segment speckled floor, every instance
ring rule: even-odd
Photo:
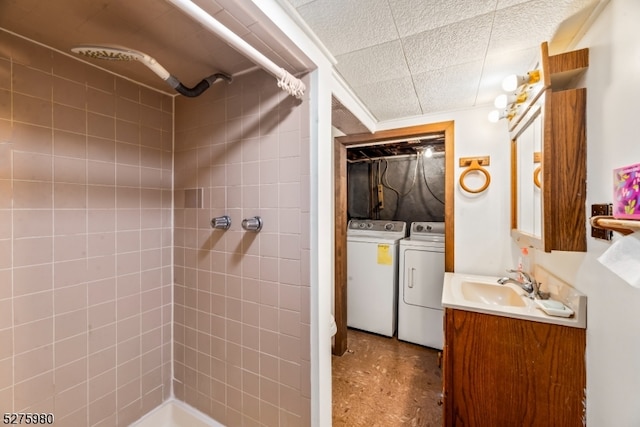
[[[442,427],[442,407],[438,405],[439,397],[442,390],[442,374],[438,364],[438,351],[390,338],[356,330],[348,329],[348,350],[342,357],[332,356],[333,400],[333,427],[394,427],[398,426],[425,427]]]

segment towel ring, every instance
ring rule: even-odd
[[[535,185],[539,188],[541,188],[540,174],[541,172],[541,166],[539,166],[534,170],[533,175],[533,180]]]
[[[460,175],[459,181],[460,185],[466,192],[474,194],[482,192],[489,186],[491,179],[489,172],[485,169],[481,167],[476,159],[472,159],[471,163],[467,169]],[[474,189],[470,189],[464,182],[466,175],[475,171],[484,174],[485,178],[485,183],[481,187]]]

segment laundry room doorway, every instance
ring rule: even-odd
[[[448,121],[369,133],[364,133],[337,137],[334,141],[334,148],[335,222],[335,269],[334,314],[337,330],[332,351],[334,355],[342,356],[347,349],[347,251],[348,191],[347,168],[348,158],[347,149],[358,146],[364,147],[368,145],[382,147],[389,146],[395,144],[395,150],[400,150],[405,147],[397,141],[413,141],[427,140],[435,135],[443,136],[444,167],[444,212],[445,234],[445,271],[450,272],[454,270],[454,121]],[[425,149],[429,146],[422,141],[420,150]]]

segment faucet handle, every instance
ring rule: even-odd
[[[524,277],[524,279],[528,284],[532,284],[533,286],[537,286],[537,281],[528,273],[522,270],[518,269],[507,269],[507,272],[512,273],[517,273],[523,277]],[[518,280],[520,281],[523,279],[519,278]]]

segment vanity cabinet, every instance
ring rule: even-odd
[[[445,330],[443,394],[444,427],[467,426],[582,427],[585,414],[585,394],[586,378],[585,355],[586,336],[585,329],[511,318],[456,309],[445,308]]]
[[[572,251],[586,251],[586,89],[574,87],[580,75],[588,67],[588,49],[583,49],[549,57],[547,44],[543,42],[539,66],[540,81],[524,89],[530,95],[509,120],[509,130],[512,143],[511,221],[512,237],[523,246],[528,246],[549,252],[553,250]]]

